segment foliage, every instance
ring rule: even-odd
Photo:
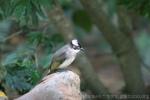
[[[26,26],[24,25],[36,27],[37,26],[40,19],[45,19],[47,18],[45,13],[44,8],[51,8],[53,3],[54,3],[54,0],[1,0],[0,3],[0,19],[5,19],[11,17],[17,19],[20,24],[20,26]],[[89,32],[91,29],[92,25],[91,21],[89,17],[84,10],[78,10],[73,13],[73,20],[75,24],[76,25],[82,28],[86,31]],[[61,5],[64,9],[69,9],[71,5],[72,1],[70,0],[58,0]],[[85,21],[82,20],[84,19]]]
[[[27,40],[27,42],[18,46],[15,50],[8,54],[2,62],[2,65],[6,68],[7,72],[7,74],[4,80],[5,80],[5,84],[18,91],[21,93],[27,92],[29,90],[40,80],[43,73],[41,69],[46,69],[49,65],[51,61],[51,53],[54,46],[55,45],[63,42],[63,40],[61,36],[57,34],[54,34],[50,36],[44,33],[37,31],[37,33],[36,31],[28,33]],[[42,53],[41,57],[39,58],[35,55],[38,55],[39,51],[38,52],[39,47],[42,48],[43,51],[39,53]]]
[[[4,66],[3,67],[1,63],[0,66],[0,74],[1,72],[0,76],[0,80],[3,80],[5,78],[6,74],[7,74],[6,69]]]
[[[58,0],[61,5],[64,9],[70,9],[71,5],[70,5],[72,1],[73,0]]]
[[[21,26],[26,25],[33,25],[31,24],[37,25],[39,18],[39,16],[45,16],[43,11],[42,9],[43,5],[45,8],[45,6],[47,7],[51,7],[52,1],[54,0],[1,0],[0,3],[0,18],[3,19],[13,16],[19,21]]]
[[[73,14],[73,21],[75,24],[76,25],[82,28],[86,31],[89,32],[90,31],[92,27],[92,23],[91,20],[87,14],[84,10],[76,10]],[[83,22],[83,20],[84,20],[84,21]]]
[[[28,35],[28,42],[36,46],[42,45],[41,46],[46,48],[46,51],[48,48],[49,52],[53,52],[51,51],[53,47],[54,49],[55,47],[55,45],[61,43],[62,42],[63,44],[63,40],[64,41],[62,36],[61,35],[56,33],[57,34],[53,34],[50,36],[47,34],[46,34],[39,32],[30,32]]]
[[[146,17],[149,17],[150,19],[150,9],[149,11],[150,1],[148,0],[118,0],[118,4],[121,5],[125,5],[125,7],[126,7],[131,11],[135,12]]]
[[[33,87],[40,78],[40,73],[37,69],[35,65],[35,59],[33,54],[33,50],[22,48],[22,50],[20,50],[13,52],[7,56],[5,60],[3,62],[3,66],[5,66],[7,70],[7,74],[5,78],[5,84],[6,84],[12,88],[17,90],[22,93],[29,90],[32,86]]]

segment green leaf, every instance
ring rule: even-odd
[[[50,36],[49,40],[50,40],[56,43],[60,43],[64,41],[63,36],[60,34],[54,34]]]
[[[47,54],[49,55],[46,55],[40,58],[42,59],[40,59],[41,61],[40,65],[44,68],[48,68],[50,66],[52,58],[52,54]]]
[[[133,11],[137,13],[146,17],[150,18],[150,14],[149,10],[150,2],[149,0],[117,0],[117,1],[119,5],[123,5],[128,9],[133,12]]]
[[[92,27],[92,23],[90,18],[84,10],[78,10],[74,12],[73,15],[73,21],[75,24],[76,25],[82,28],[86,31],[89,32],[90,31]]]
[[[1,63],[0,66],[0,74],[1,72],[0,77],[0,81],[2,81],[5,77],[7,73],[5,66],[4,67]]]
[[[43,33],[39,32],[31,32],[30,34],[29,32],[28,38],[29,42],[37,45],[43,42],[45,38],[44,37]]]
[[[34,71],[33,73],[32,71],[31,78],[31,82],[34,86],[39,80],[40,78],[41,80],[41,75],[38,71]]]
[[[52,4],[53,4],[53,0],[32,0],[33,2],[40,5],[44,7],[51,8]]]
[[[36,69],[35,65],[35,61],[33,57],[32,58],[33,52],[33,51],[32,49],[30,53],[30,49],[26,47],[26,49],[23,49],[23,47],[21,47],[17,49],[16,52],[14,52],[8,55],[3,63],[6,63],[4,64],[3,64],[7,71],[7,76],[6,74],[5,80],[6,84],[7,84],[14,89],[15,89],[20,92],[23,93],[26,91],[30,90],[39,80],[41,77],[39,76],[41,76],[37,69]]]
[[[10,53],[2,63],[4,67],[5,66],[11,64],[16,63],[17,59],[16,61],[17,57],[17,54],[16,53],[12,53],[11,55]]]
[[[58,0],[61,6],[65,9],[67,9],[71,7],[72,0]]]

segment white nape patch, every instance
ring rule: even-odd
[[[79,46],[78,41],[77,39],[73,39],[72,42],[73,45],[78,46]]]

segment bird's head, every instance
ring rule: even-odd
[[[82,51],[83,49],[81,46],[81,45],[77,39],[73,39],[70,43],[72,49],[73,48],[75,50],[81,51],[80,50]]]

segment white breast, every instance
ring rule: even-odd
[[[67,57],[76,56],[77,54],[80,50],[76,50],[72,48],[68,48],[67,53],[66,51]]]
[[[71,48],[67,48],[66,56],[66,60],[58,67],[61,68],[65,68],[69,66],[75,59],[77,54],[80,50],[75,50]]]
[[[75,57],[70,57],[72,58],[68,58],[58,67],[61,68],[65,68],[69,66],[75,59]]]

